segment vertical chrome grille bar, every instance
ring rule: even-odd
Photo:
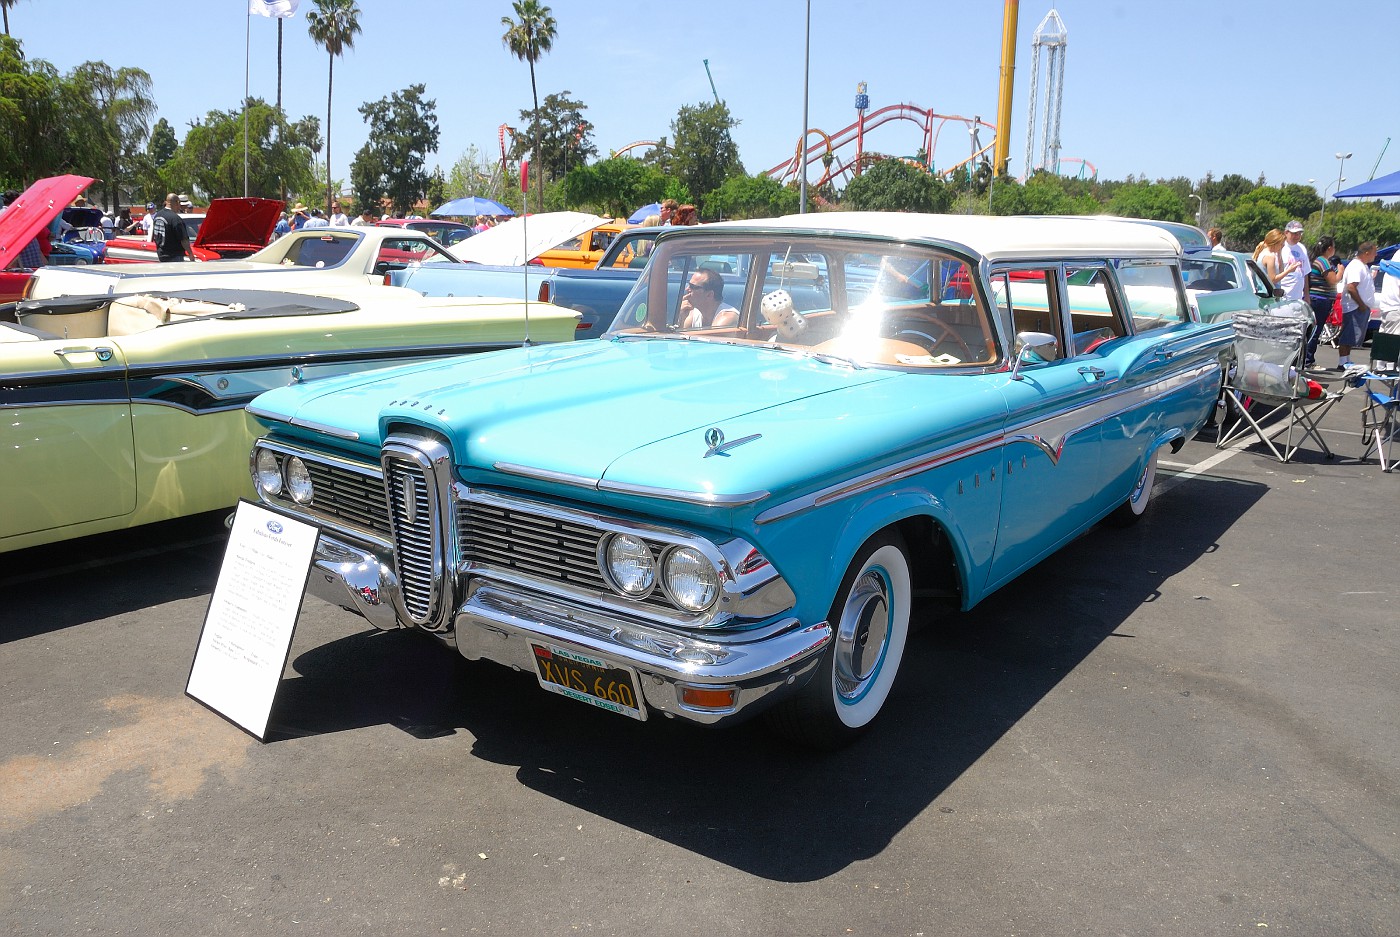
[[[433,437],[390,436],[381,452],[384,489],[394,544],[394,564],[400,587],[400,614],[413,625],[430,629],[441,627],[454,590],[447,555],[451,543],[455,541],[455,532],[446,520],[456,513],[450,510],[451,460],[447,446]]]

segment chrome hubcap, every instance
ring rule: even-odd
[[[880,667],[889,638],[890,614],[887,582],[883,576],[872,570],[862,574],[852,588],[844,607],[836,639],[835,656],[835,671],[836,689],[841,697],[852,700],[862,696]]]

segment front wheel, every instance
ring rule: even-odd
[[[781,734],[814,748],[835,749],[851,742],[871,724],[885,704],[901,662],[908,633],[912,594],[908,558],[902,539],[893,534],[883,534],[869,541],[858,553],[844,577],[828,617],[834,635],[815,674],[799,695],[770,711],[769,724]]]
[[[1111,525],[1119,527],[1128,527],[1138,522],[1147,509],[1155,479],[1158,456],[1158,449],[1148,455],[1146,463],[1129,497],[1106,518]]]

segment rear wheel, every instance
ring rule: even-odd
[[[832,750],[852,741],[868,727],[883,708],[900,665],[908,633],[912,593],[908,558],[902,539],[890,532],[874,537],[858,553],[844,577],[828,618],[834,634],[817,670],[801,694],[773,709],[769,716],[770,725],[781,734],[803,744]]]
[[[1148,506],[1155,477],[1158,455],[1158,450],[1154,450],[1149,456],[1130,496],[1106,518],[1111,525],[1121,527],[1128,527],[1138,522]]]

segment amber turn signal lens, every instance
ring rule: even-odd
[[[681,690],[681,699],[684,704],[695,708],[719,710],[732,708],[735,704],[738,689],[734,687],[724,688],[712,688],[682,685]]]

